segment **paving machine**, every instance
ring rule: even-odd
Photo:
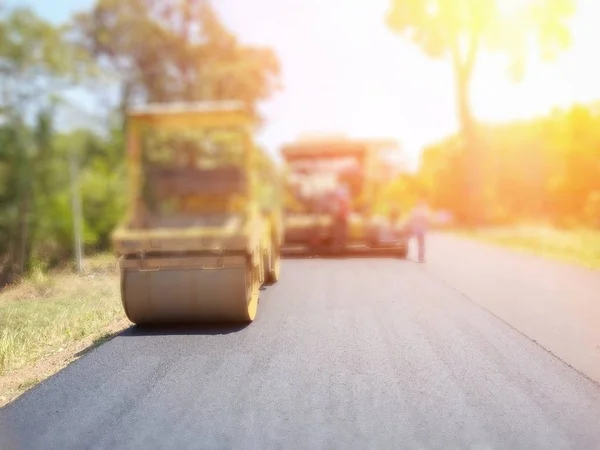
[[[120,258],[121,291],[122,303],[128,318],[134,323],[142,325],[167,323],[250,322],[256,317],[260,285],[274,282],[279,278],[280,256],[279,251],[283,237],[281,215],[277,200],[270,193],[276,192],[274,173],[265,173],[264,167],[272,167],[267,156],[253,144],[251,114],[242,104],[235,102],[205,102],[193,103],[152,104],[128,111],[127,146],[129,165],[130,198],[128,214],[125,220],[113,233],[113,245]]]
[[[405,258],[408,251],[408,237],[399,217],[378,215],[375,206],[393,175],[385,159],[390,149],[398,147],[394,141],[382,140],[362,140],[336,137],[300,140],[282,147],[281,154],[284,160],[287,180],[285,206],[285,235],[284,242],[287,249],[298,248],[317,253],[357,250],[392,254]],[[336,220],[336,215],[332,208],[336,203],[336,196],[340,188],[350,196],[351,212],[345,224]],[[341,246],[339,236],[343,236]]]

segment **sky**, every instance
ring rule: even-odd
[[[458,125],[455,112],[454,84],[449,64],[445,61],[431,61],[414,46],[387,30],[384,20],[391,0],[214,0],[213,4],[223,21],[244,43],[271,46],[281,59],[283,90],[260,106],[268,122],[259,133],[259,141],[274,154],[281,144],[307,133],[332,133],[358,137],[394,138],[400,142],[410,165],[415,168],[422,147],[456,131]],[[600,100],[600,65],[593,59],[600,36],[596,18],[600,16],[600,2],[596,0],[579,0],[577,13],[572,22],[573,44],[557,61],[549,64],[534,60],[528,66],[525,78],[520,84],[513,84],[507,76],[505,62],[500,58],[486,55],[478,61],[471,94],[475,116],[484,121],[504,121],[544,114],[554,107],[563,107]],[[74,11],[90,8],[92,0],[7,0],[10,5],[29,5],[45,18],[57,22],[66,20]],[[78,90],[73,99],[94,114],[90,99]]]

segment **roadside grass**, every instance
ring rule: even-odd
[[[124,317],[120,300],[118,272],[113,255],[97,255],[85,261],[85,273],[79,276],[65,269],[49,274],[36,270],[26,279],[0,292],[0,378],[11,372],[34,364],[45,357],[64,350],[69,345],[89,337],[101,339],[111,323]]]
[[[554,259],[572,263],[595,269],[600,269],[600,230],[580,229],[562,230],[549,227],[525,225],[527,226],[487,228],[471,231],[458,231],[459,234],[482,241],[492,243]]]

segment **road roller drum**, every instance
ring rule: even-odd
[[[166,261],[160,258],[142,260],[122,259],[121,284],[123,305],[128,318],[136,324],[226,322],[248,322],[253,320],[256,314],[260,281],[257,268],[250,265],[247,258],[243,256],[233,256],[217,257],[210,257],[170,259]]]

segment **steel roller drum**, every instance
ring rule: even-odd
[[[246,323],[254,320],[256,314],[260,281],[257,268],[251,269],[245,256],[239,255],[219,257],[161,258],[143,260],[122,260],[121,287],[123,305],[128,318],[134,323],[140,325],[165,324],[218,323]]]

